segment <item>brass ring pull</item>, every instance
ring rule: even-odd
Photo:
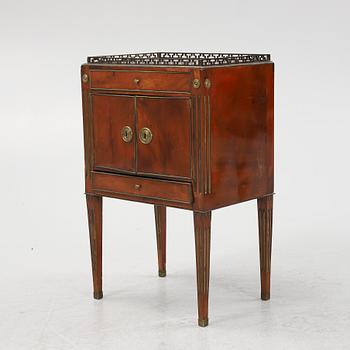
[[[193,87],[195,88],[199,88],[200,86],[200,80],[198,79],[194,79],[193,82]]]
[[[131,142],[133,134],[133,132],[130,126],[124,126],[121,131],[121,136],[124,142],[128,143]]]
[[[151,130],[148,128],[145,127],[141,129],[139,133],[139,138],[142,143],[146,145],[147,144],[149,144],[152,140],[153,136]]]

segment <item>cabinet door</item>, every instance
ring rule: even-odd
[[[91,112],[93,120],[93,138],[94,160],[94,168],[102,170],[111,170],[131,172],[135,172],[135,137],[134,133],[135,127],[135,115],[134,110],[135,101],[134,97],[123,96],[91,95]]]
[[[137,170],[139,174],[145,174],[185,178],[191,178],[191,127],[190,98],[146,97],[137,97],[137,129],[138,133],[137,148]]]

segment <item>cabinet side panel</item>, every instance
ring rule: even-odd
[[[212,192],[205,202],[205,207],[219,207],[244,201],[273,193],[273,136],[273,90],[274,68],[273,64],[258,64],[255,65],[208,69],[206,73],[211,82],[210,92],[211,100],[211,170]]]

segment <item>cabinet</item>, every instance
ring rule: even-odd
[[[211,212],[215,209],[257,198],[258,208],[261,286],[261,296],[265,301],[270,297],[270,268],[272,233],[273,159],[273,87],[274,67],[269,55],[178,53],[151,53],[141,54],[89,57],[81,69],[84,127],[85,171],[85,184],[88,212],[95,298],[102,298],[102,198],[106,196],[154,204],[159,276],[164,277],[166,273],[166,207],[171,206],[191,210],[194,214],[196,253],[198,320],[200,326],[208,325],[208,293],[209,289]]]
[[[191,141],[191,117],[190,113],[191,103],[190,98],[178,97],[160,97],[148,96],[138,97],[115,95],[93,94],[91,98],[94,133],[94,147],[95,153],[94,168],[100,170],[107,170],[127,173],[159,176],[164,177],[182,178],[190,180],[191,176]],[[182,126],[177,129],[174,125]]]

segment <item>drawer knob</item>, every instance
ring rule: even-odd
[[[135,77],[134,82],[137,86],[140,82],[140,79],[136,78]]]
[[[141,189],[141,185],[139,184],[135,184],[135,189],[137,190]]]
[[[133,132],[130,126],[124,126],[121,131],[121,136],[124,142],[128,143],[131,142],[133,134]]]
[[[145,127],[141,129],[139,133],[139,138],[142,143],[146,145],[147,144],[149,144],[152,140],[153,136],[151,130],[148,128]]]

